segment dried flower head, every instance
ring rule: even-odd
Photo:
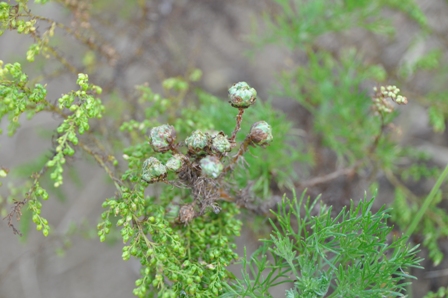
[[[252,125],[249,135],[250,140],[253,145],[265,146],[270,144],[272,142],[273,138],[272,131],[270,126],[267,122],[263,121],[258,121]]]
[[[218,178],[221,173],[223,169],[223,165],[216,156],[207,156],[202,159],[201,158],[200,164],[202,172],[202,174],[208,177],[213,178]]]
[[[250,87],[246,82],[240,82],[233,85],[233,86],[229,88],[229,102],[233,107],[243,109],[250,107],[255,101],[256,99],[257,93],[255,89]]]
[[[192,133],[192,135],[188,137],[185,141],[186,146],[187,146],[190,153],[199,154],[204,152],[206,147],[209,143],[209,135],[199,130],[197,130]]]
[[[212,150],[216,151],[222,154],[223,154],[230,151],[231,149],[231,145],[227,137],[223,132],[219,132],[219,133],[215,135],[212,139]]]
[[[188,204],[181,207],[179,211],[179,221],[185,224],[187,224],[193,220],[195,215],[195,212],[194,207],[192,204]]]
[[[176,139],[176,133],[174,127],[170,125],[160,125],[162,126],[155,127],[151,129],[150,134],[150,144],[154,150],[154,151],[159,152],[165,152],[169,150],[170,150]]]
[[[150,183],[159,181],[163,180],[166,176],[166,168],[157,158],[151,157],[144,161],[142,169],[142,179],[147,182]]]

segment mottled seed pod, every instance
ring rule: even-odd
[[[250,87],[246,82],[240,82],[233,85],[233,86],[229,88],[229,102],[233,107],[243,109],[250,107],[255,101],[256,99],[257,93],[255,89]]]
[[[169,151],[171,147],[174,143],[176,139],[176,133],[174,127],[170,125],[160,125],[162,126],[155,127],[151,129],[150,134],[150,144],[154,150],[154,151],[159,152],[164,152]]]
[[[159,181],[163,180],[166,176],[166,168],[157,158],[151,157],[144,161],[142,169],[142,179],[147,182],[150,183]]]
[[[227,137],[223,132],[218,132],[212,139],[212,146],[211,146],[213,150],[223,154],[230,151],[231,149],[231,145]]]
[[[177,172],[178,171],[184,166],[186,161],[186,157],[184,155],[180,154],[175,154],[167,161],[165,167],[169,170]]]
[[[249,135],[250,140],[252,145],[256,145],[263,146],[269,145],[272,141],[273,140],[272,131],[270,126],[267,122],[263,121],[258,121],[252,125]]]
[[[187,138],[186,137],[185,143],[188,148],[189,152],[197,154],[203,153],[209,143],[209,139],[210,139],[209,135],[199,130],[197,130],[192,133],[192,135]]]
[[[193,220],[195,215],[195,212],[194,207],[192,204],[188,204],[181,207],[179,211],[179,219],[181,223],[187,224]]]
[[[212,178],[217,178],[221,173],[223,169],[223,165],[216,156],[207,156],[200,160],[200,164],[202,172],[203,175]]]

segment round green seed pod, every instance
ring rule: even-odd
[[[188,148],[189,152],[198,154],[204,152],[204,151],[209,143],[209,139],[210,139],[209,135],[199,130],[197,130],[192,133],[192,135],[187,138],[186,137],[185,143]]]
[[[159,152],[164,152],[169,151],[176,139],[176,133],[174,127],[170,125],[163,125],[152,128],[150,132],[150,144],[154,150],[154,151]]]
[[[243,109],[250,107],[255,101],[256,99],[257,93],[255,89],[250,87],[246,82],[240,82],[233,85],[233,86],[229,88],[229,102],[233,107]]]
[[[213,150],[223,154],[230,151],[231,149],[231,145],[228,139],[224,133],[222,132],[217,133],[212,139],[212,146],[211,146]]]
[[[149,183],[159,181],[166,177],[167,173],[166,175],[167,169],[157,158],[151,157],[144,161],[142,169],[142,179]]]
[[[223,165],[216,156],[207,156],[206,157],[200,160],[200,164],[202,172],[202,174],[208,177],[213,178],[217,178],[221,173],[223,169]]]
[[[180,154],[175,154],[167,161],[165,167],[169,170],[177,172],[178,171],[185,165],[185,161],[186,157]]]
[[[253,145],[265,146],[270,144],[273,140],[272,131],[270,126],[267,122],[263,121],[258,121],[252,125],[249,135],[250,140]]]

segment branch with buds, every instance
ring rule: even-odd
[[[198,216],[202,215],[209,206],[216,213],[220,211],[217,201],[222,199],[220,194],[224,191],[223,178],[233,171],[237,162],[251,146],[259,146],[264,147],[270,144],[273,139],[271,127],[266,121],[259,121],[253,124],[248,135],[240,145],[236,154],[232,157],[228,156],[229,152],[236,147],[236,135],[240,131],[244,110],[256,102],[256,90],[244,82],[240,82],[229,88],[229,104],[239,110],[236,120],[236,124],[230,138],[224,132],[208,133],[196,130],[182,143],[176,142],[176,132],[173,126],[166,124],[151,129],[149,142],[154,151],[161,153],[171,152],[172,156],[164,164],[155,157],[151,157],[144,161],[142,168],[141,179],[149,184],[157,182],[163,182],[177,185],[179,184],[167,180],[168,172],[176,173],[178,183],[192,190],[193,202],[182,207],[179,213],[179,221],[186,224]],[[181,147],[187,148],[181,151]]]

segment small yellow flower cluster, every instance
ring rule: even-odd
[[[379,113],[391,113],[394,109],[393,103],[403,105],[408,103],[407,98],[401,95],[399,95],[400,89],[395,86],[381,86],[380,88],[374,87],[373,89],[375,93],[372,99],[374,103],[373,109]]]

